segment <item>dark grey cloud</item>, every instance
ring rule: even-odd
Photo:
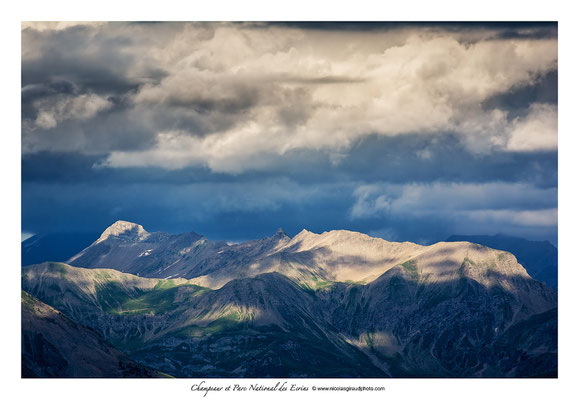
[[[446,182],[479,183],[498,181],[511,183],[524,182],[539,187],[556,187],[558,182],[557,152],[534,152],[530,153],[498,152],[473,156],[453,133],[442,136],[426,137],[419,135],[406,135],[397,137],[369,136],[359,141],[336,162],[332,154],[307,150],[296,150],[281,156],[264,156],[264,162],[270,166],[267,170],[255,170],[236,175],[213,172],[206,167],[188,167],[177,170],[167,170],[155,167],[141,168],[120,168],[112,169],[95,167],[106,159],[107,154],[84,155],[76,152],[42,152],[22,155],[22,180],[33,182],[67,182],[80,181],[160,183],[182,184],[198,182],[249,182],[276,177],[282,177],[304,184],[330,182],[366,182],[413,183]]]
[[[465,148],[459,138],[453,134],[428,137],[421,135],[406,135],[402,137],[385,138],[373,136],[356,144],[341,162],[338,169],[367,182],[382,181],[397,183],[414,182],[431,182],[436,181],[481,183],[491,181],[515,182],[519,181],[528,182],[540,186],[552,187],[557,185],[557,152],[516,153],[510,152],[498,152],[474,155]]]
[[[32,84],[24,86],[21,91],[21,98],[22,120],[33,120],[37,117],[38,111],[34,104],[37,101],[55,96],[59,94],[72,95],[78,94],[79,90],[77,86],[72,82],[60,79],[44,83]]]
[[[175,232],[196,231],[213,239],[245,240],[263,237],[273,234],[277,228],[281,227],[293,236],[304,228],[316,232],[338,229],[349,229],[399,241],[408,240],[425,243],[443,240],[455,232],[473,232],[483,234],[499,232],[533,238],[544,238],[556,243],[557,229],[551,224],[526,224],[518,219],[544,215],[542,209],[556,207],[551,192],[520,185],[511,190],[495,190],[509,186],[491,185],[485,195],[492,199],[487,206],[501,211],[497,214],[488,209],[479,210],[480,205],[465,200],[467,206],[453,210],[443,207],[448,201],[461,202],[456,197],[459,192],[470,188],[453,187],[445,194],[444,187],[433,192],[425,185],[419,201],[429,204],[430,210],[410,205],[401,209],[384,211],[377,208],[373,214],[352,218],[352,206],[357,200],[356,194],[362,182],[312,184],[298,183],[277,178],[248,183],[204,184],[175,185],[159,183],[137,184],[63,184],[23,183],[22,220],[23,227],[32,232],[79,231],[92,232],[102,230],[118,219],[134,221],[144,225],[147,229]],[[529,199],[516,203],[527,194]]]
[[[38,31],[29,28],[22,30],[22,47],[27,50],[23,53],[21,70],[23,87],[30,85],[47,83],[55,79],[68,80],[83,88],[99,93],[117,93],[135,89],[142,83],[148,81],[159,81],[166,73],[162,70],[145,64],[136,71],[130,71],[143,62],[137,62],[136,55],[126,50],[136,45],[130,35],[109,35],[106,30],[100,30],[90,26],[74,26],[67,29],[51,31]]]
[[[49,182],[70,183],[88,181],[94,180],[99,171],[94,169],[93,165],[107,156],[105,155],[87,155],[75,152],[62,153],[64,152],[54,153],[44,151],[36,153],[23,155],[21,168],[22,178],[22,182]]]
[[[27,28],[22,31],[22,95],[23,153],[49,151],[65,152],[70,151],[92,154],[113,149],[136,149],[152,145],[154,136],[149,126],[145,127],[144,122],[138,114],[132,113],[132,98],[143,83],[158,82],[166,73],[152,65],[143,54],[141,59],[134,51],[135,41],[130,32],[117,34],[91,26],[73,26],[62,30],[38,30]],[[52,118],[43,123],[39,119],[43,112]],[[114,29],[120,29],[120,25],[113,24]]]
[[[497,36],[498,39],[532,39],[532,40],[558,38],[558,23],[554,21],[550,22],[519,22],[507,23],[504,25],[498,23],[494,26],[491,24],[488,26],[500,28],[500,32]]]
[[[537,39],[557,37],[557,22],[553,21],[489,21],[485,22],[475,21],[422,21],[424,22],[416,21],[280,21],[278,22],[266,22],[245,23],[243,24],[256,27],[281,26],[290,27],[298,29],[324,30],[341,31],[384,31],[406,29],[410,28],[443,29],[447,31],[463,32],[466,30],[490,30],[498,32],[498,37],[503,39],[516,38],[524,38]]]
[[[23,121],[23,128],[22,133],[24,154],[43,152],[53,152],[57,153],[74,152],[91,156],[117,150],[128,151],[148,148],[154,145],[156,132],[154,128],[138,113],[132,111],[126,103],[126,99],[109,96],[102,97],[102,101],[106,102],[107,108],[98,112],[88,120],[81,120],[72,118],[60,120],[56,126],[39,128],[34,126],[35,120],[42,108],[23,107],[30,119]],[[64,97],[55,101],[70,101],[69,98]]]
[[[451,136],[434,146],[417,138],[371,138],[354,147],[352,153],[335,166],[328,156],[300,151],[279,161],[272,170],[247,172],[240,175],[216,174],[205,168],[188,168],[176,171],[153,168],[98,169],[92,166],[103,157],[45,153],[25,156],[23,160],[22,224],[24,229],[31,232],[72,231],[99,231],[117,219],[131,220],[145,225],[148,229],[181,232],[193,230],[215,239],[238,240],[265,237],[281,226],[292,236],[304,228],[317,232],[335,229],[348,229],[365,232],[392,240],[408,240],[426,243],[444,239],[455,232],[472,232],[484,234],[499,232],[557,242],[556,227],[516,224],[509,215],[497,217],[479,217],[479,210],[509,212],[532,212],[557,207],[557,153],[504,154],[474,158]],[[415,203],[394,211],[376,208],[376,198],[385,193],[397,198],[408,185],[417,185],[421,190]],[[373,213],[351,218],[352,210],[358,200],[357,189],[371,184],[387,191],[376,191],[367,201],[373,201]],[[424,159],[414,154],[426,147],[431,149],[432,158]],[[430,185],[442,185],[443,189],[429,190]],[[461,207],[448,206],[458,201]],[[459,214],[473,212],[475,216]]]
[[[181,231],[196,231],[214,238],[234,240],[261,237],[272,234],[280,226],[296,235],[304,226],[319,230],[346,213],[350,197],[344,199],[337,195],[345,192],[343,185],[317,185],[301,186],[291,182],[280,182],[273,179],[249,184],[232,183],[215,185],[199,184],[190,185],[144,184],[59,184],[23,183],[22,223],[32,232],[71,231],[99,231],[118,219],[137,221],[152,230]]]
[[[516,86],[503,93],[498,94],[489,98],[483,103],[483,107],[487,109],[503,109],[508,111],[511,119],[525,112],[532,103],[558,104],[558,70],[554,69],[537,77],[535,81],[530,83]]]

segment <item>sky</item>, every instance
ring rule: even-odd
[[[141,224],[149,231],[196,232],[213,239],[240,241],[273,235],[280,226],[292,237],[304,228],[317,233],[335,229],[350,229],[386,239],[430,244],[454,234],[505,234],[557,243],[558,188],[557,107],[558,58],[557,23],[52,23],[21,24],[22,230],[25,234],[59,232],[99,232],[120,218]]]

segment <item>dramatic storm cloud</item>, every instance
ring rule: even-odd
[[[278,226],[293,234],[305,227],[315,231],[346,228],[394,239],[433,242],[455,233],[504,233],[557,242],[557,25],[548,23],[443,24],[361,23],[66,23],[23,23],[22,28],[22,82],[23,230],[31,232],[58,230],[99,230],[117,219],[131,219],[152,230],[193,230],[218,238],[240,240],[272,234]]]

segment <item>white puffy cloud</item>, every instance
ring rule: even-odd
[[[172,65],[167,67],[170,72],[159,84],[144,85],[134,99],[141,106],[177,105],[206,131],[190,133],[203,136],[199,145],[181,147],[173,156],[181,163],[204,164],[217,171],[236,171],[255,168],[255,158],[264,153],[282,155],[293,149],[325,149],[330,151],[347,149],[353,142],[370,134],[395,135],[410,133],[435,134],[442,131],[457,131],[472,151],[488,151],[492,148],[512,149],[517,147],[519,131],[530,128],[517,120],[513,129],[505,111],[497,109],[484,110],[481,105],[486,99],[518,85],[532,82],[537,76],[554,68],[557,62],[557,40],[486,40],[465,44],[449,33],[406,33],[406,37],[389,37],[389,33],[363,33],[348,36],[344,33],[314,33],[277,28],[265,30],[240,29],[227,26],[217,28],[209,40],[199,40],[194,29],[185,30],[170,47]],[[172,156],[160,139],[154,157],[163,166],[170,165]],[[130,158],[138,166],[138,155],[115,153],[108,162],[110,166],[121,165]],[[233,122],[221,126],[211,122],[212,116],[235,114]],[[328,43],[330,38],[347,41],[342,48]],[[144,151],[140,157],[143,163],[150,163],[151,151]],[[544,140],[537,129],[535,143]],[[368,40],[371,45],[357,46]],[[191,47],[182,45],[190,39]],[[190,150],[188,159],[184,147]],[[188,139],[193,144],[200,140]]]
[[[546,104],[533,104],[525,117],[516,119],[513,124],[513,128],[507,143],[507,149],[515,151],[557,150],[558,142],[558,118],[557,107]]]

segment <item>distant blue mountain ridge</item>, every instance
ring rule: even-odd
[[[99,237],[100,233],[86,233],[60,233],[38,234],[31,237],[21,243],[22,266],[37,264],[48,261],[53,261],[58,262],[65,261],[85,248],[89,246]]]

